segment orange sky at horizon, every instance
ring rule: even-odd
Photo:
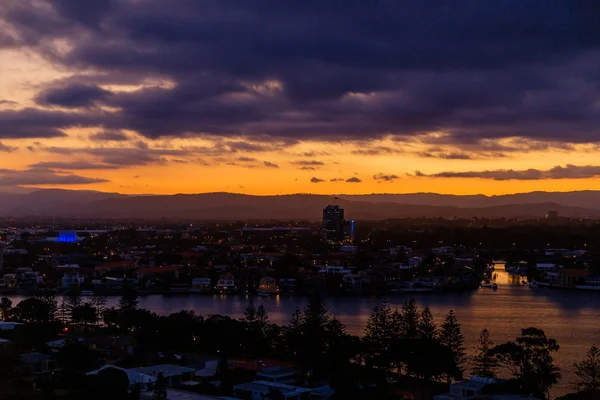
[[[51,187],[69,189],[85,189],[128,194],[163,194],[217,192],[221,191],[261,195],[304,193],[327,194],[356,194],[433,192],[445,194],[475,194],[496,195],[536,191],[600,190],[600,180],[596,177],[569,179],[497,180],[491,179],[414,176],[416,171],[429,175],[445,172],[512,170],[524,171],[530,169],[545,171],[557,166],[593,166],[597,161],[597,146],[584,144],[573,145],[567,149],[560,146],[543,146],[512,150],[500,156],[476,149],[450,145],[437,146],[431,153],[432,147],[425,138],[443,136],[444,132],[432,132],[419,137],[396,141],[389,137],[369,141],[321,142],[308,140],[285,144],[282,140],[264,141],[255,138],[206,136],[149,139],[132,132],[126,132],[130,139],[122,141],[94,141],[89,138],[103,129],[73,127],[65,131],[66,137],[21,139],[0,138],[0,170],[0,191],[16,186],[27,187]],[[70,76],[72,72],[53,66],[36,54],[23,49],[11,50],[0,50],[0,106],[0,110],[21,110],[35,105],[33,99],[42,86],[53,80]],[[95,163],[95,169],[49,167],[52,175],[81,177],[107,181],[83,184],[39,183],[27,184],[27,179],[36,179],[35,165],[39,163]],[[231,150],[228,145],[243,142],[265,147],[263,151]],[[518,147],[525,143],[519,137],[492,142]],[[118,162],[108,162],[109,152],[122,153]],[[112,90],[128,91],[133,88],[112,86]],[[133,158],[149,156],[147,161],[132,162]],[[97,168],[98,163],[107,165],[106,169]],[[351,178],[358,178],[359,182],[345,182]],[[313,177],[323,182],[311,183]]]

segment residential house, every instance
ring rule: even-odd
[[[162,364],[148,367],[133,368],[132,370],[142,374],[157,377],[161,372],[166,380],[167,386],[172,387],[186,381],[190,381],[194,379],[196,369],[192,368],[168,364]]]
[[[228,291],[233,291],[237,290],[237,288],[234,276],[231,274],[227,273],[220,276],[216,287],[219,290],[227,292]]]
[[[276,279],[271,277],[265,277],[261,279],[260,280],[260,284],[258,290],[259,293],[270,294],[275,294],[279,293],[279,288],[278,288]]]
[[[93,351],[100,353],[104,356],[106,362],[110,364],[118,362],[118,361],[134,354],[137,347],[137,343],[133,337],[129,336],[112,336],[98,336],[87,339],[86,343],[88,348]]]
[[[472,376],[468,380],[454,383],[450,385],[450,392],[445,394],[440,394],[433,397],[433,400],[474,400],[478,398],[489,400],[534,400],[534,398],[532,397],[515,394],[504,394],[490,395],[483,397],[483,390],[486,386],[503,381],[500,379]]]
[[[272,393],[278,393],[280,398],[287,400],[309,400],[310,398],[311,389],[307,388],[260,380],[241,384],[234,386],[234,396],[246,399],[255,400],[263,400],[274,394]]]
[[[87,375],[95,375],[99,373],[99,372],[108,368],[112,368],[120,370],[126,373],[129,381],[129,391],[133,390],[137,385],[141,392],[146,392],[152,390],[157,378],[154,376],[138,372],[134,369],[126,369],[111,365],[105,365],[99,369],[87,373]]]
[[[202,277],[192,278],[192,280],[190,292],[193,293],[203,293],[210,292],[212,289],[212,282],[210,278]]]
[[[28,353],[21,354],[21,358],[24,376],[35,382],[42,382],[51,381],[58,378],[60,372],[60,368],[57,361],[47,354],[43,354],[38,352],[32,352]]]
[[[301,381],[303,372],[300,368],[293,366],[287,365],[289,366],[278,366],[266,368],[261,369],[257,374],[257,378],[264,381],[287,384],[293,385]]]

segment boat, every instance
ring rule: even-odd
[[[529,287],[532,288],[537,288],[538,286],[537,282],[535,281],[533,281],[529,283]]]
[[[258,291],[257,296],[264,297],[269,297],[270,295],[269,293],[263,292],[259,292]]]
[[[94,291],[90,290],[82,290],[81,292],[81,296],[86,297],[93,296],[95,295]]]

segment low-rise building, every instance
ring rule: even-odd
[[[142,374],[157,377],[161,372],[165,379],[167,386],[171,387],[175,385],[179,385],[183,382],[193,380],[195,375],[195,369],[191,368],[168,364],[162,364],[148,367],[133,368],[132,370]]]
[[[275,393],[278,393],[278,397],[287,400],[309,400],[310,398],[311,389],[302,387],[288,385],[279,383],[269,382],[261,380],[250,382],[234,386],[234,395],[241,398],[255,400],[262,400],[271,396]]]

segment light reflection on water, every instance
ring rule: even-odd
[[[462,326],[467,348],[472,349],[481,330],[486,327],[496,343],[513,339],[520,333],[520,329],[533,326],[544,330],[548,336],[556,339],[561,347],[556,357],[563,374],[563,379],[559,388],[553,389],[553,396],[562,393],[573,378],[572,364],[584,358],[587,349],[594,344],[600,345],[600,292],[574,291],[563,291],[544,288],[533,289],[520,284],[521,278],[512,276],[503,271],[497,271],[496,281],[499,290],[483,289],[468,293],[437,294],[433,293],[399,294],[388,297],[391,306],[399,308],[412,295],[421,307],[428,304],[439,326],[450,308],[454,309]],[[190,309],[201,315],[220,314],[237,318],[242,316],[247,303],[247,297],[231,295],[197,296],[192,295],[170,296],[154,295],[140,298],[140,306],[162,314],[167,314],[184,309]],[[349,333],[361,335],[373,307],[383,298],[357,296],[325,299],[332,315],[345,324]],[[278,324],[286,324],[296,309],[304,306],[307,298],[296,296],[282,296],[275,298],[254,298],[255,305],[263,304],[269,314],[271,321]],[[117,305],[118,297],[109,297],[109,306]],[[14,296],[10,298],[16,303],[24,297]]]

